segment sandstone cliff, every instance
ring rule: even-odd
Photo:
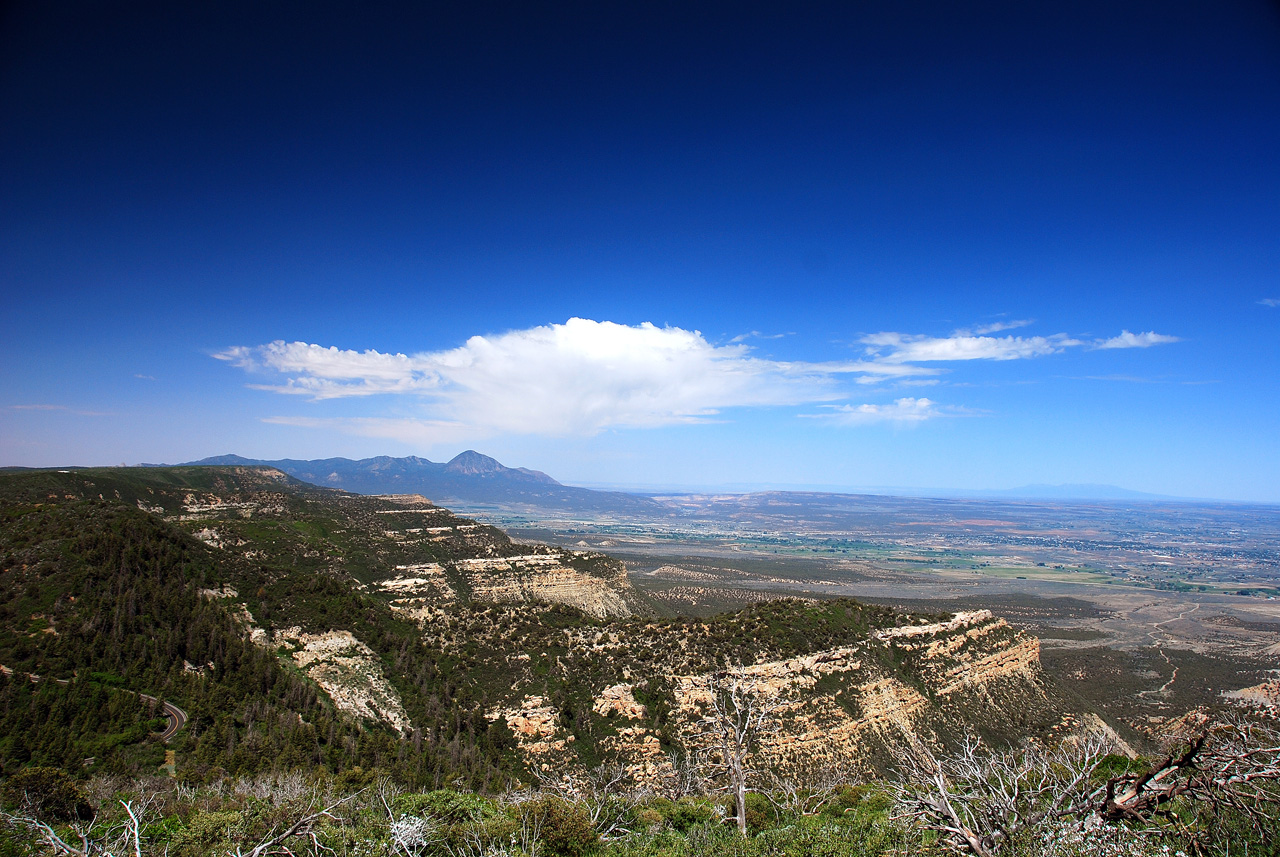
[[[877,630],[850,644],[744,666],[736,674],[761,698],[780,701],[772,729],[762,736],[757,763],[774,771],[804,773],[837,769],[866,775],[890,765],[895,752],[915,741],[938,747],[966,733],[993,734],[1009,727],[1050,741],[1102,723],[1064,711],[1060,702],[1046,693],[1037,640],[1013,629],[987,611],[975,611],[938,622],[918,622]],[[593,689],[591,712],[597,720],[595,755],[622,763],[637,780],[658,787],[672,772],[668,752],[709,750],[699,722],[708,709],[709,678],[720,670],[632,677]],[[489,717],[507,723],[530,767],[548,773],[578,763],[581,754],[564,712],[543,695],[528,695],[491,711]],[[656,720],[650,707],[656,703],[668,711]],[[610,646],[608,639],[591,642],[604,651]]]

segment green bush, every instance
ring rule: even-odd
[[[229,842],[233,833],[241,824],[240,813],[233,811],[215,811],[209,812],[197,811],[188,818],[184,827],[174,833],[170,839],[171,853],[185,857],[200,857],[214,852],[215,846]]]
[[[494,802],[475,794],[457,792],[450,790],[437,790],[428,793],[399,795],[392,802],[392,807],[396,814],[423,817],[429,816],[445,825],[488,822],[502,816],[502,812]]]
[[[746,822],[749,833],[755,834],[774,826],[778,820],[777,812],[772,804],[765,795],[755,792],[750,792],[745,796]]]
[[[72,778],[60,769],[49,767],[30,767],[18,771],[4,783],[3,796],[6,805],[24,811],[28,811],[45,821],[69,822],[75,820],[89,821],[93,819],[95,812],[88,798]]]
[[[755,841],[759,854],[771,857],[879,857],[885,845],[884,838],[874,829],[843,825],[819,818],[804,818],[782,827],[778,827],[760,834]]]
[[[683,833],[694,827],[710,822],[714,816],[713,804],[709,800],[691,797],[684,797],[676,801],[667,819],[673,829]]]
[[[542,797],[522,804],[519,811],[521,819],[535,826],[539,832],[539,838],[549,857],[581,857],[594,851],[599,843],[589,815],[583,807],[555,797]]]

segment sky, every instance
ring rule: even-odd
[[[176,462],[227,453],[267,459],[412,454],[443,461],[468,448],[578,484],[673,488],[762,487],[1001,489],[1033,484],[1095,483],[1172,496],[1280,503],[1280,3],[1025,2],[384,4],[223,0],[217,3],[11,2],[0,14],[0,465],[44,466]]]

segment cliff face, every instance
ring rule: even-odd
[[[394,606],[415,619],[424,620],[440,602],[456,602],[464,596],[475,603],[547,602],[573,607],[599,619],[628,617],[633,614],[625,596],[632,588],[620,563],[607,565],[604,573],[590,574],[573,567],[568,563],[595,555],[540,547],[539,552],[507,557],[460,559],[446,565],[435,563],[398,566],[396,577],[378,582],[377,587],[390,596]]]
[[[915,741],[936,747],[967,733],[990,734],[1006,726],[1048,739],[1061,737],[1084,721],[1065,711],[1045,693],[1037,640],[1014,630],[987,611],[975,611],[940,622],[904,625],[875,631],[853,644],[748,665],[735,672],[747,694],[780,702],[771,726],[761,735],[757,763],[784,774],[840,769],[865,774],[884,769],[896,751]],[[598,688],[591,703],[593,713],[606,721],[599,742],[600,755],[617,759],[640,781],[656,786],[673,773],[665,750],[704,751],[711,749],[700,722],[709,709],[710,689],[714,671],[663,674],[658,681],[623,681]],[[543,696],[527,696],[489,714],[509,725],[531,768],[550,772],[575,763],[574,737],[566,727],[564,714]],[[670,709],[664,723],[655,724],[651,705]],[[657,700],[651,690],[655,683],[666,689]],[[640,688],[646,689],[646,705],[636,698]]]
[[[282,472],[269,468],[233,467],[207,470],[204,489],[153,490],[136,501],[140,509],[174,521],[207,545],[251,561],[270,558],[269,553],[292,553],[294,562],[308,560],[319,569],[356,578],[370,588],[388,596],[399,610],[418,619],[433,607],[451,603],[553,603],[573,607],[599,619],[630,617],[638,600],[621,563],[602,554],[514,543],[498,529],[459,517],[417,493],[369,497],[298,485]]]
[[[321,634],[307,634],[295,627],[276,633],[275,642],[288,652],[297,666],[323,689],[339,710],[356,717],[384,721],[402,736],[409,730],[410,722],[398,694],[385,677],[380,661],[370,648],[347,631],[338,631]]]
[[[289,659],[324,692],[337,710],[355,718],[381,721],[403,737],[412,726],[399,694],[387,679],[381,660],[371,648],[347,630],[307,633],[298,626],[270,630],[260,627],[244,603],[238,601],[239,593],[228,585],[218,590],[202,589],[201,596],[222,601],[252,643]]]

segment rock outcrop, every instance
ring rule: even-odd
[[[778,660],[755,663],[727,672],[663,675],[670,712],[663,736],[635,694],[636,684],[623,681],[597,690],[591,710],[607,722],[600,727],[599,752],[622,763],[637,780],[656,787],[672,772],[662,742],[694,752],[712,750],[700,721],[708,714],[712,684],[734,679],[748,696],[777,702],[771,728],[762,732],[758,750],[763,766],[783,773],[841,769],[869,773],[882,769],[894,754],[915,741],[938,747],[959,734],[988,732],[993,724],[1039,720],[1044,738],[1051,738],[1061,719],[1043,692],[1038,640],[1015,630],[988,611],[974,611],[941,622],[895,627],[872,632],[861,642]],[[491,712],[490,718],[505,720],[534,768],[553,771],[576,762],[571,737],[559,712],[542,696],[529,696],[512,706]]]
[[[589,553],[543,548],[539,551],[517,556],[464,558],[447,563],[431,563],[397,566],[395,576],[376,585],[392,597],[392,603],[400,610],[421,621],[441,601],[457,601],[465,595],[470,602],[491,603],[546,602],[560,604],[578,609],[598,619],[623,618],[633,615],[625,594],[632,590],[620,564],[607,575],[592,574],[571,566],[575,559],[598,557]]]
[[[398,694],[387,680],[375,654],[370,648],[347,631],[335,631],[323,634],[308,634],[295,627],[275,633],[273,642],[287,649],[296,665],[322,688],[339,710],[356,717],[384,721],[402,735],[406,734],[411,725]]]

